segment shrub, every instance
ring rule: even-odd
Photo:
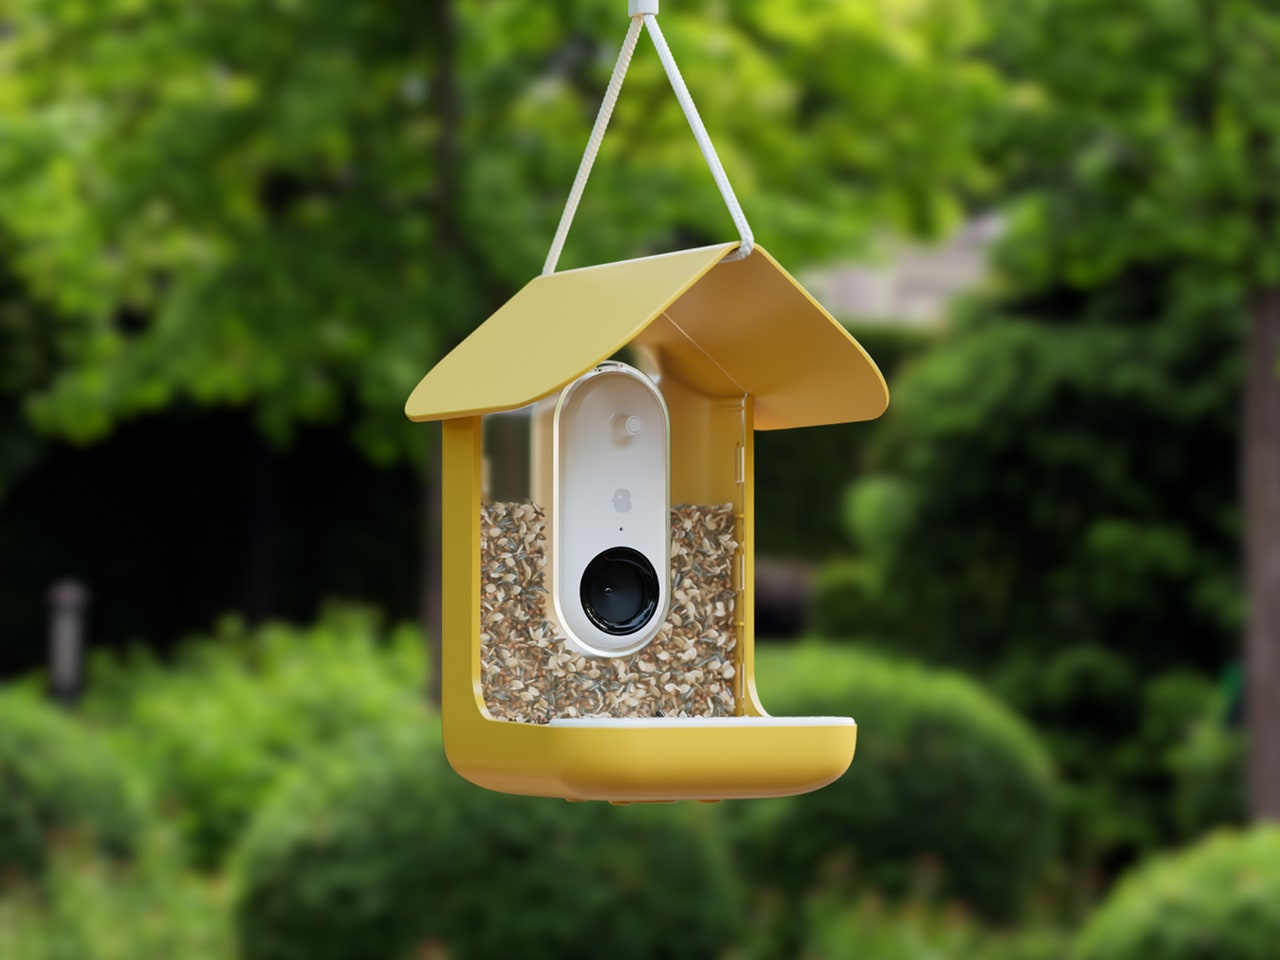
[[[173,664],[162,666],[141,653],[124,660],[95,663],[95,690],[86,710],[117,728],[121,749],[151,775],[164,810],[176,814],[195,863],[204,869],[217,866],[277,780],[317,745],[329,745],[369,726],[418,721],[423,716],[421,646],[417,632],[407,628],[396,631],[389,643],[381,640],[377,618],[361,610],[334,609],[311,629],[272,624],[250,631],[236,618],[227,618],[212,638],[188,642]]]
[[[1202,835],[1215,827],[1242,825],[1246,819],[1245,780],[1245,736],[1231,715],[1236,691],[1228,684],[1220,684],[1206,704],[1194,715],[1178,746],[1171,751],[1169,761],[1174,780],[1173,816],[1180,838],[1185,840]]]
[[[963,958],[967,960],[1061,960],[1070,945],[1067,934],[1049,926],[1033,925],[1012,930],[992,930],[955,905],[940,907],[920,900],[890,905],[875,895],[863,895],[851,903],[843,896],[817,896],[806,905],[806,938],[800,954],[806,960],[933,960],[940,958]]]
[[[821,635],[839,637],[854,635],[871,629],[867,623],[866,579],[868,573],[865,564],[851,560],[832,560],[818,569],[813,599],[812,622],[815,630]]]
[[[247,833],[237,864],[240,880],[235,913],[245,960],[385,960],[446,952],[452,958],[701,957],[713,956],[734,936],[740,904],[736,883],[704,808],[688,805],[642,808],[513,797],[485,791],[460,779],[445,766],[437,732],[414,728],[380,731],[301,770],[276,793]]]
[[[769,505],[757,513],[756,550],[761,555],[813,558],[824,558],[846,552],[849,545],[846,530],[832,512],[851,476],[864,471],[868,447],[882,423],[820,425],[799,430],[759,431],[755,436],[755,479],[757,503]],[[896,371],[925,352],[937,338],[933,331],[890,324],[862,324],[853,332],[891,384]],[[797,476],[805,477],[804,483],[796,483]]]
[[[909,489],[893,477],[868,474],[844,490],[840,505],[842,526],[857,550],[858,559],[830,559],[820,569],[814,601],[814,625],[818,635],[833,638],[855,637],[898,636],[904,622],[910,620],[923,600],[915,591],[903,592],[899,583],[886,575],[892,566],[892,554],[902,529],[910,525],[914,509]],[[934,621],[932,633],[946,632],[936,629],[942,621]]]
[[[1180,834],[1188,838],[1202,834],[1212,827],[1243,824],[1245,820],[1245,738],[1241,730],[1231,729],[1210,720],[1198,725],[1180,748],[1175,751],[1172,762],[1176,779],[1173,811]]]
[[[1053,845],[1052,775],[1045,751],[1028,728],[998,702],[965,678],[890,660],[850,647],[806,642],[792,648],[759,650],[757,676],[765,707],[777,715],[852,715],[859,721],[859,746],[851,770],[832,786],[802,797],[759,802],[739,810],[742,843],[757,879],[794,894],[808,887],[826,870],[855,868],[854,881],[898,896],[913,891],[960,898],[988,917],[1003,918],[1016,913],[1047,864]]]
[[[1025,653],[1005,660],[992,673],[992,683],[1032,723],[1050,751],[1065,788],[1061,792],[1063,849],[1070,851],[1071,868],[1086,885],[1099,875],[1113,875],[1155,849],[1181,844],[1213,827],[1241,821],[1243,810],[1240,733],[1229,727],[1227,693],[1213,678],[1191,670],[1142,671],[1120,652],[1098,644],[1064,644],[1052,654]]]
[[[25,694],[0,694],[0,883],[7,879],[39,879],[46,869],[52,840],[60,837],[78,838],[114,857],[125,857],[134,851],[143,823],[137,794],[117,760],[91,733],[56,710]]]
[[[10,960],[236,960],[225,894],[213,883],[185,874],[175,844],[149,842],[145,851],[128,867],[115,864],[75,845],[62,847],[52,853],[43,890],[15,889],[0,899],[0,956]]]
[[[1089,921],[1076,943],[1075,960],[1268,960],[1275,957],[1280,934],[1280,827],[1261,827],[1246,833],[1222,832],[1180,853],[1158,857],[1130,873]]]
[[[825,562],[818,570],[812,603],[811,622],[817,635],[834,638],[892,636],[891,620],[885,616],[884,587],[878,581],[879,569],[863,560],[842,559]]]

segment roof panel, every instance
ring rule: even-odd
[[[735,242],[670,254],[562,272],[534,279],[444,358],[421,381],[406,403],[406,413],[412,421],[447,419],[522,407],[570,382],[627,344],[696,280],[739,245]]]
[[[709,396],[753,395],[758,429],[778,429],[870,419],[880,416],[889,401],[884,379],[863,348],[758,245],[747,260],[724,264],[721,259],[738,244],[729,244],[559,273],[532,281],[435,367],[415,389],[405,408],[412,420],[446,419],[521,407],[555,391],[633,341],[657,356],[664,376],[674,376]]]
[[[766,251],[757,245],[752,256],[743,261],[723,263],[703,276],[666,314],[730,378],[755,398],[756,429],[778,429],[874,419],[884,412],[888,402],[888,389],[876,365],[852,336],[819,305]]]

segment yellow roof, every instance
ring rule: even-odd
[[[745,261],[721,263],[737,242],[564,272],[534,279],[441,361],[422,379],[405,406],[412,421],[448,419],[517,408],[550,394],[629,344],[654,352],[663,370],[711,396],[754,396],[756,429],[778,429],[871,419],[881,415],[889,399],[883,376],[859,344],[759,245]]]

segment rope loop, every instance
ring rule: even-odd
[[[723,259],[727,262],[744,259],[751,254],[754,244],[753,234],[668,45],[657,23],[658,0],[628,0],[630,24],[590,135],[542,272],[544,276],[554,273],[575,214],[618,98],[642,29],[647,29],[673,90],[740,235],[741,246]]]

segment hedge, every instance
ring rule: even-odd
[[[1027,726],[973,682],[955,674],[933,671],[845,645],[810,642],[782,648],[763,647],[757,652],[757,685],[766,708],[775,715],[850,715],[859,722],[858,749],[850,770],[832,786],[802,797],[758,802],[740,812],[741,843],[757,881],[797,894],[821,880],[825,870],[842,869],[857,883],[896,895],[921,892],[922,881],[930,894],[967,901],[984,916],[1001,919],[1016,915],[1047,866],[1054,847],[1053,775],[1045,750]]]
[[[0,897],[0,956],[5,960],[238,960],[231,929],[224,883],[187,873],[180,847],[165,828],[159,837],[153,836],[133,860],[121,865],[73,845],[53,849],[41,886],[13,888]]]
[[[150,775],[163,810],[176,816],[194,863],[205,870],[218,867],[273,786],[317,746],[329,747],[348,735],[375,725],[424,722],[422,644],[417,631],[403,628],[384,641],[378,617],[362,609],[333,607],[314,627],[301,628],[273,622],[251,630],[233,616],[222,621],[213,637],[188,641],[173,661],[162,665],[143,655],[95,662],[93,694],[85,709],[101,722],[115,728],[121,752]]]
[[[125,858],[136,850],[144,821],[139,798],[121,764],[87,728],[26,693],[0,693],[0,884],[14,880],[38,881],[45,872],[52,849],[60,839],[79,842],[115,858]]]
[[[1142,865],[1126,877],[1091,918],[1077,941],[1072,960],[1274,960],[1280,938],[1280,830],[1272,825],[1245,832],[1221,832],[1181,852],[1160,856]]]
[[[696,805],[625,807],[501,795],[469,785],[445,766],[437,733],[423,726],[381,730],[300,770],[277,792],[252,825],[236,861],[239,884],[235,917],[245,960],[387,960],[446,952],[450,958],[628,958],[713,956],[734,939],[743,920],[741,893],[709,811]]]

